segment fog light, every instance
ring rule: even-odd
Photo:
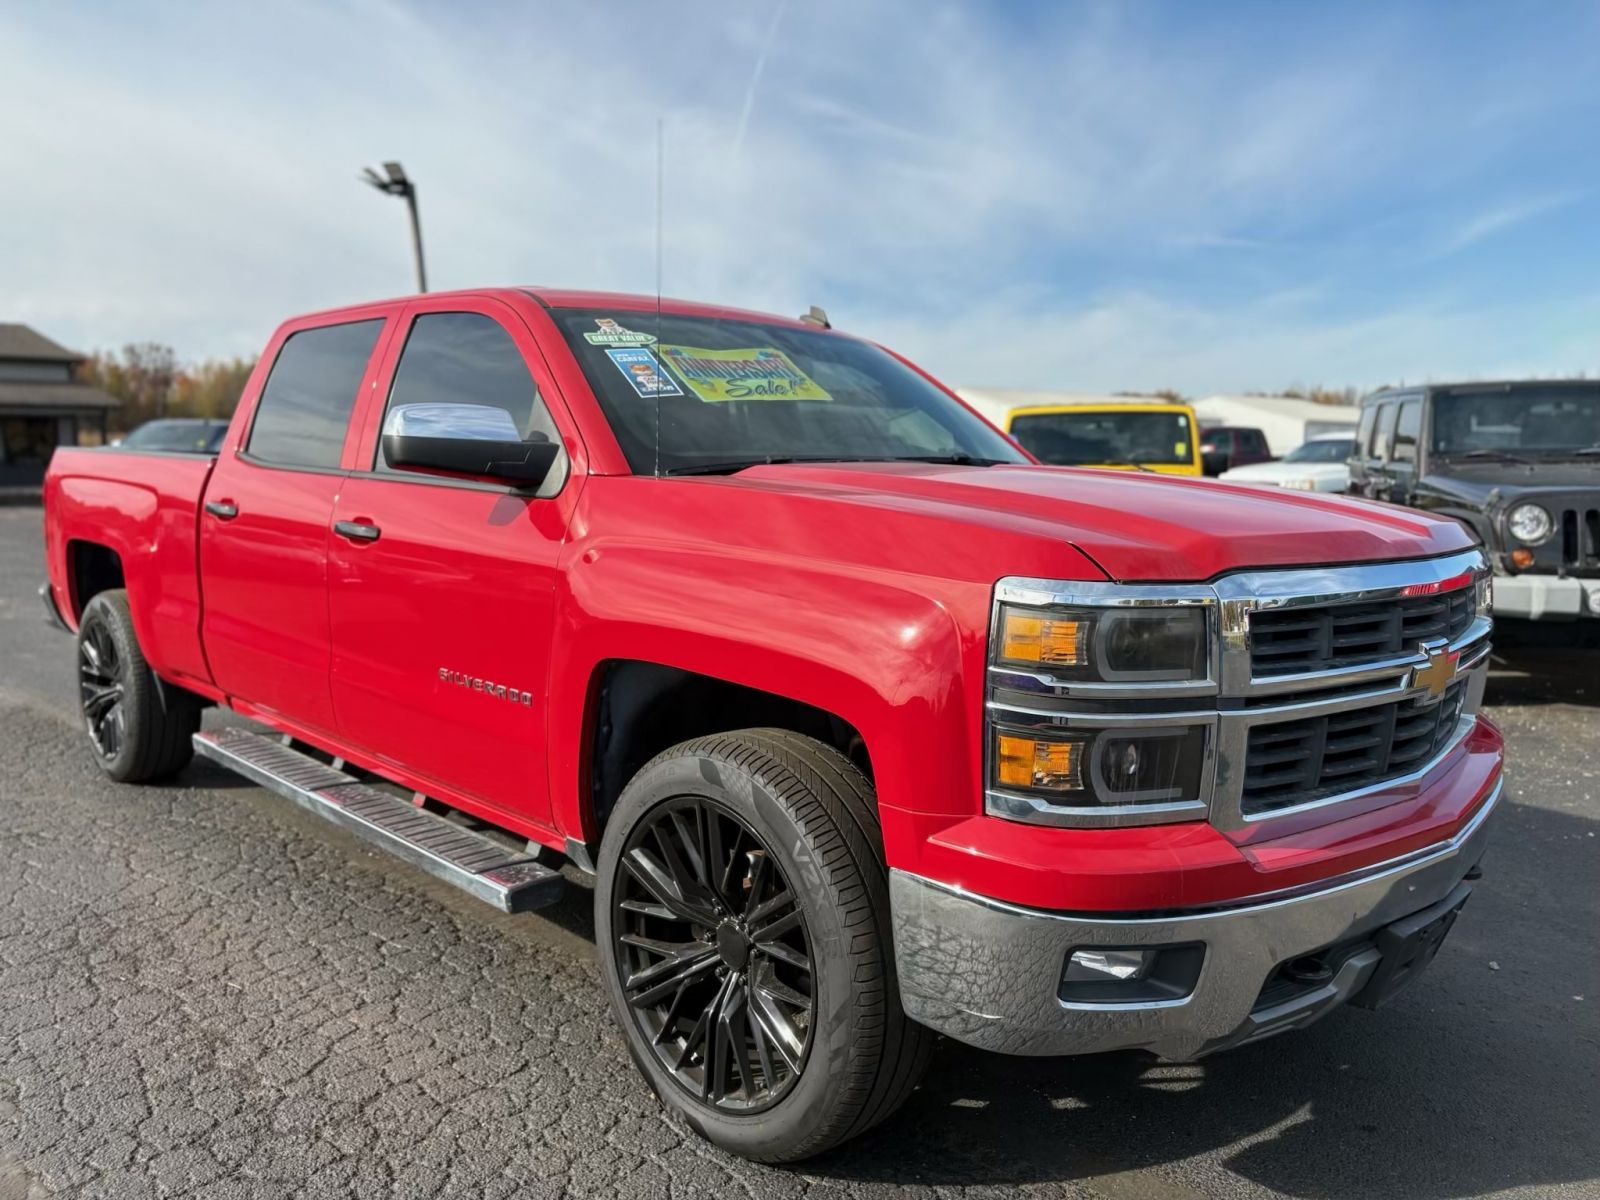
[[[1065,982],[1129,982],[1143,978],[1156,952],[1142,949],[1077,949],[1070,955],[1064,976]]]

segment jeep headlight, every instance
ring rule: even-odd
[[[1554,521],[1548,510],[1537,504],[1525,503],[1511,509],[1506,522],[1511,535],[1527,545],[1538,545],[1548,540],[1554,532]]]
[[[1197,680],[1206,679],[1207,624],[1205,610],[1198,606],[1050,609],[1036,609],[1008,604],[1001,607],[993,650],[994,661],[1003,666],[1043,672],[1066,681],[1120,683]]]

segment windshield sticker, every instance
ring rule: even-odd
[[[585,332],[583,336],[590,344],[600,346],[633,346],[653,344],[656,340],[655,336],[629,330],[620,325],[615,319],[604,317],[595,318],[597,330]]]
[[[758,399],[831,401],[832,397],[807,375],[783,352],[770,348],[712,350],[686,346],[662,345],[657,348],[674,371],[701,400],[711,402]]]
[[[664,396],[680,396],[684,394],[674,381],[663,371],[653,354],[647,348],[608,348],[605,353],[629,381],[636,393],[643,398],[652,398]]]

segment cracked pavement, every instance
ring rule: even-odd
[[[42,574],[38,510],[0,510],[0,1198],[576,1196],[928,1197],[1037,1195],[1188,1200],[1198,1197],[1600,1196],[1600,1018],[1600,711],[1600,652],[1528,644],[1502,653],[1489,698],[1512,743],[1513,779],[1481,885],[1429,973],[1382,1012],[1341,1011],[1315,1027],[1193,1065],[1159,1065],[1132,1053],[1077,1059],[1005,1059],[942,1043],[924,1087],[890,1123],[829,1156],[785,1170],[730,1159],[667,1117],[631,1066],[601,990],[586,889],[535,915],[506,917],[208,763],[195,763],[173,785],[128,788],[106,782],[90,759],[72,713],[70,640],[43,625],[33,591]]]

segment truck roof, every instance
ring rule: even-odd
[[[757,321],[815,331],[820,327],[795,318],[759,311],[650,294],[614,292],[538,286],[496,285],[422,294],[403,294],[294,315],[294,319],[337,317],[342,314],[371,308],[376,305],[402,304],[417,299],[435,300],[453,297],[492,297],[509,300],[531,297],[548,308],[604,308],[632,312],[670,312],[675,314],[725,319]]]

